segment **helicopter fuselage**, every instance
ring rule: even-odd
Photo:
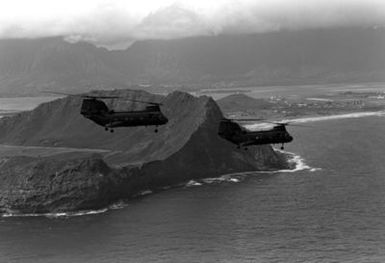
[[[141,111],[137,111],[115,112],[111,111],[109,112],[101,113],[81,114],[85,117],[104,127],[110,128],[123,127],[146,126],[157,126],[167,124],[168,120],[161,112],[157,111],[148,111],[145,110]]]
[[[280,144],[292,142],[293,138],[288,132],[269,130],[267,131],[246,131],[243,133],[239,133],[228,136],[221,136],[233,143],[237,145],[244,146],[256,145],[269,144]]]
[[[235,144],[240,147],[247,146],[255,145],[272,144],[282,144],[292,142],[293,138],[287,131],[285,127],[282,125],[275,126],[268,130],[252,131],[240,126],[239,124],[232,122],[222,122],[219,127],[218,135],[227,140]]]
[[[84,117],[89,119],[101,126],[105,127],[106,130],[110,129],[113,132],[112,128],[121,127],[149,126],[157,126],[166,124],[168,120],[162,113],[160,109],[159,105],[154,105],[146,106],[145,110],[129,111],[118,111],[110,110],[104,102],[100,100],[93,98],[87,98],[82,101],[81,113]]]

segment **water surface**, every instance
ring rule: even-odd
[[[304,170],[291,173],[284,172],[272,174],[255,173],[237,177],[240,181],[212,182],[196,186],[169,190],[129,201],[124,208],[90,216],[48,218],[44,217],[0,218],[0,262],[385,262],[385,117],[371,117],[322,121],[312,123],[313,129],[294,127],[288,128],[296,140],[287,146],[287,150],[298,154],[305,158],[306,164],[322,170]]]

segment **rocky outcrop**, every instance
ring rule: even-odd
[[[162,110],[169,120],[168,124],[160,127],[159,133],[154,133],[152,127],[118,128],[114,134],[105,132],[103,128],[82,117],[79,113],[81,99],[77,97],[69,97],[44,104],[34,110],[0,120],[0,142],[4,144],[23,145],[34,145],[52,147],[94,148],[108,150],[97,154],[90,152],[75,152],[55,153],[48,157],[30,156],[1,156],[0,171],[0,211],[38,213],[70,211],[101,208],[120,199],[130,198],[147,189],[156,191],[166,186],[175,185],[193,179],[218,176],[222,174],[256,170],[269,170],[287,167],[285,157],[273,151],[270,146],[251,147],[248,151],[239,150],[233,145],[217,136],[217,130],[222,114],[215,102],[210,98],[205,96],[197,98],[183,92],[174,92],[165,97],[140,91],[120,90],[107,93],[127,98],[162,101],[163,105]],[[121,100],[109,101],[110,106],[116,109],[138,108],[144,106]]]
[[[76,209],[91,209],[108,205],[110,201],[114,200],[116,184],[118,174],[99,158],[75,159],[47,158],[42,159],[30,157],[14,157],[12,158],[3,158],[0,165],[1,169],[0,176],[0,211],[11,213],[46,213],[54,211],[70,211]]]

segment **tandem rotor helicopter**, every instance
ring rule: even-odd
[[[80,114],[96,123],[112,133],[115,132],[113,128],[122,127],[149,126],[156,126],[154,131],[158,133],[158,126],[168,123],[168,119],[160,110],[161,103],[124,98],[117,96],[81,95],[67,94],[63,93],[46,91],[45,93],[73,96],[79,96],[83,99],[81,107]],[[281,144],[281,149],[284,150],[284,144],[293,141],[293,137],[286,130],[286,125],[303,126],[289,122],[273,122],[262,119],[235,119],[223,118],[220,122],[218,130],[218,135],[236,145],[238,149],[242,147],[247,150],[247,146],[269,144]],[[107,104],[101,99],[124,99],[130,101],[142,103],[147,105],[144,110],[128,111],[120,111],[118,112],[108,108]],[[273,128],[255,131],[250,130],[237,123],[245,121],[262,121],[274,124]]]
[[[122,127],[147,126],[156,126],[154,131],[158,133],[158,126],[166,124],[168,120],[163,114],[160,109],[161,103],[148,101],[137,100],[124,98],[117,96],[104,96],[82,95],[78,95],[83,99],[81,107],[80,114],[96,123],[97,124],[105,128],[106,131],[114,132],[113,128]],[[120,99],[118,98],[149,105],[142,110],[130,111],[119,111],[119,112],[109,109],[102,99]],[[73,94],[68,94],[56,92],[44,92],[48,93],[72,96],[78,96]]]
[[[260,121],[264,119],[233,119],[223,118],[220,122],[219,126],[218,135],[223,138],[237,145],[238,149],[244,146],[247,151],[247,146],[255,145],[270,144],[281,144],[281,149],[284,150],[284,144],[293,141],[293,137],[287,132],[286,127],[288,125],[294,125],[289,122],[276,122],[264,121],[269,123],[276,124],[271,128],[262,130],[254,131],[247,129],[239,124],[238,122],[247,121],[251,121],[255,120]],[[295,124],[294,126],[303,126]]]

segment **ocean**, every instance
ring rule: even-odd
[[[0,262],[203,262],[385,262],[385,118],[381,116],[367,116],[359,118],[324,119],[319,121],[307,120],[310,128],[288,127],[289,132],[294,136],[294,141],[286,146],[285,151],[292,153],[292,158],[297,164],[296,171],[264,172],[254,172],[226,176],[199,181],[189,181],[183,186],[148,195],[87,215],[51,215],[35,217],[0,217]]]

